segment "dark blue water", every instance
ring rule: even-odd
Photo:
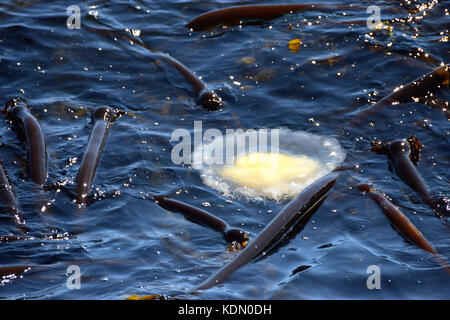
[[[200,207],[206,202],[210,204],[206,209],[233,225],[244,228],[253,239],[286,203],[248,201],[244,198],[231,201],[202,183],[199,173],[189,166],[174,165],[171,159],[171,132],[180,127],[193,132],[194,120],[202,120],[204,129],[287,128],[335,137],[348,154],[343,166],[355,167],[342,173],[329,196],[302,231],[274,253],[240,269],[222,285],[188,298],[200,299],[449,299],[450,277],[430,254],[404,240],[392,227],[378,206],[351,186],[360,181],[370,182],[389,196],[422,232],[445,259],[450,260],[449,231],[418,196],[390,170],[386,157],[369,152],[371,139],[389,141],[415,134],[424,146],[418,168],[434,195],[448,197],[450,153],[448,145],[450,136],[449,123],[443,111],[418,101],[384,109],[366,124],[342,132],[338,128],[355,113],[388,94],[396,87],[412,80],[448,61],[450,49],[448,42],[449,2],[360,1],[356,10],[301,12],[266,22],[203,32],[191,32],[183,26],[200,13],[230,5],[221,1],[86,1],[81,4],[81,29],[69,30],[66,26],[68,1],[4,1],[0,4],[0,97],[3,104],[16,95],[27,99],[46,136],[49,156],[49,185],[64,184],[69,192],[52,190],[40,194],[26,174],[26,150],[2,114],[0,130],[0,153],[34,240],[1,243],[0,266],[37,266],[13,279],[1,281],[0,297],[5,299],[123,299],[131,295],[161,294],[176,295],[187,293],[231,259],[235,253],[227,253],[228,245],[220,234],[186,220],[179,214],[168,212],[145,198],[152,194],[164,194]],[[112,127],[94,182],[95,194],[92,203],[82,211],[78,208],[70,194],[92,125],[91,116],[96,107],[107,105],[127,112]],[[146,45],[171,55],[184,63],[222,96],[227,106],[221,112],[208,112],[196,105],[192,89],[170,65],[157,62],[151,52],[113,34],[130,29]],[[381,19],[394,28],[372,32],[366,27],[367,6],[376,4],[381,7]],[[79,265],[82,274],[80,290],[70,290],[66,285],[68,265]],[[381,271],[381,290],[369,290],[366,285],[369,265],[378,265]],[[0,235],[17,234],[17,229],[2,214]],[[450,99],[448,87],[433,93],[445,105]],[[300,38],[303,45],[297,53],[289,51],[288,41]],[[277,3],[273,1],[236,1],[231,4]],[[59,240],[41,239],[49,235],[58,236]],[[112,31],[100,34],[97,29]],[[40,210],[48,202],[46,212]]]

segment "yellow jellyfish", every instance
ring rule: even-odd
[[[294,177],[303,177],[311,174],[317,170],[320,164],[316,161],[304,156],[294,156],[275,152],[271,153],[259,152],[254,152],[245,154],[237,158],[234,164],[223,168],[221,172],[222,176],[229,179],[234,182],[241,185],[245,185],[258,190],[262,190],[267,187],[282,188]]]
[[[224,137],[215,137],[214,141],[194,150],[194,157],[204,160],[193,164],[193,168],[199,170],[203,183],[230,198],[244,197],[248,199],[262,200],[267,199],[279,201],[293,198],[309,185],[330,172],[345,159],[345,153],[336,139],[329,137],[321,136],[301,131],[293,131],[286,129],[280,129],[277,136],[278,140],[275,146],[268,144],[268,139],[253,139],[253,146],[246,145],[244,150],[232,156],[232,161],[226,162],[212,161],[211,154],[218,153],[218,149],[237,141],[244,136],[248,138],[248,133],[240,131]],[[234,148],[227,148],[224,153],[228,152]],[[226,159],[231,156],[225,154]]]

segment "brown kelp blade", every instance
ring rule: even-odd
[[[390,94],[379,101],[375,104],[361,111],[350,120],[350,125],[355,126],[362,123],[365,120],[383,109],[384,107],[396,105],[402,103],[411,102],[413,97],[419,97],[443,86],[449,86],[450,72],[448,64],[439,67],[428,73],[418,78],[403,86],[403,85],[397,88]]]
[[[14,277],[19,276],[28,271],[38,266],[32,265],[14,265],[12,266],[4,266],[0,267],[0,279],[6,278],[9,277]]]
[[[139,39],[126,32],[114,30],[102,29],[90,27],[85,27],[89,30],[105,36],[113,35],[117,37],[123,38],[128,40],[132,43],[146,49],[151,52],[155,59],[159,59],[165,61],[177,70],[186,80],[193,89],[195,91],[197,104],[202,106],[205,110],[212,111],[218,111],[223,109],[225,105],[221,97],[220,97],[212,90],[208,90],[206,83],[202,81],[199,77],[180,61],[166,53],[160,51],[149,46]]]
[[[205,110],[212,111],[218,111],[224,108],[224,104],[221,99],[214,91],[208,90],[206,84],[183,64],[181,62],[167,54],[159,52],[159,57],[171,65],[185,78],[195,91],[196,95],[197,104],[203,106]]]
[[[438,254],[434,248],[415,225],[409,220],[403,212],[402,212],[390,201],[381,193],[368,184],[361,184],[356,187],[373,198],[377,203],[395,228],[407,240],[413,243],[424,250],[434,255],[448,273],[450,270],[448,263]]]
[[[212,287],[222,282],[238,269],[256,258],[275,244],[293,227],[300,218],[311,210],[316,208],[317,203],[321,203],[338,178],[338,174],[332,173],[318,180],[309,186],[295,198],[286,205],[270,222],[259,234],[256,238],[252,241],[230,262],[213,275],[197,288],[197,290],[204,290]]]

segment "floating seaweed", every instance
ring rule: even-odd
[[[159,57],[163,59],[173,66],[190,84],[194,88],[196,95],[197,100],[197,104],[203,106],[206,110],[211,111],[217,111],[223,109],[224,105],[221,98],[213,91],[208,90],[206,84],[183,64],[169,55],[167,54],[160,53]]]
[[[164,53],[149,46],[142,41],[133,36],[128,33],[118,31],[87,27],[91,31],[104,35],[108,35],[112,34],[116,36],[124,38],[141,47],[149,50],[156,59],[162,59],[171,65],[184,77],[194,90],[197,104],[202,106],[209,111],[217,111],[223,109],[225,105],[222,100],[213,90],[209,90],[206,85],[198,76],[182,63],[173,57],[166,53]]]
[[[422,102],[427,105],[434,109],[437,109],[442,111],[445,115],[448,121],[450,121],[450,112],[449,101],[444,100],[439,98],[435,96],[431,97],[424,98],[420,99],[423,100]]]
[[[167,300],[167,298],[165,296],[161,295],[147,295],[139,297],[138,295],[133,295],[128,297],[124,300]]]
[[[418,78],[403,86],[398,87],[390,94],[386,96],[373,105],[361,111],[350,120],[350,125],[355,126],[359,124],[364,120],[370,117],[381,110],[383,107],[396,105],[402,103],[411,102],[413,97],[419,97],[442,86],[449,86],[450,78],[450,74],[449,65],[447,64],[439,67],[428,73]]]
[[[94,125],[91,132],[88,143],[79,168],[76,180],[76,200],[79,205],[87,205],[88,195],[92,187],[93,180],[108,136],[110,127],[119,115],[113,109],[106,107],[98,107],[93,114],[93,119]]]
[[[395,140],[389,143],[375,142],[371,142],[372,147],[371,151],[381,154],[386,154],[389,158],[394,167],[397,174],[404,182],[419,194],[420,194],[426,204],[433,208],[438,216],[442,219],[445,215],[445,208],[440,203],[435,201],[431,195],[428,187],[418,172],[415,166],[417,163],[419,157],[419,153],[421,145],[415,136],[410,136],[408,140],[402,139]]]
[[[317,146],[325,151],[317,158],[298,155],[298,149],[285,150],[274,156],[267,153],[248,150],[243,154],[238,154],[232,165],[212,168],[202,171],[202,178],[215,178],[214,184],[219,185],[226,180],[234,184],[224,185],[228,188],[219,191],[253,189],[254,193],[240,194],[249,197],[261,195],[278,200],[293,197],[299,192],[304,191],[290,202],[237,257],[196,289],[204,290],[224,281],[232,272],[272,250],[294,233],[302,228],[326,198],[327,194],[339,176],[328,172],[337,171],[336,166],[345,158],[345,152],[331,139],[325,139]],[[193,30],[200,30],[220,24],[231,25],[246,20],[271,19],[297,11],[318,9],[324,11],[346,8],[356,9],[356,6],[328,5],[287,4],[283,5],[252,5],[235,7],[212,11],[196,18],[186,25]],[[26,141],[28,152],[28,163],[31,180],[43,186],[47,179],[47,155],[44,137],[37,121],[29,112],[27,104],[18,98],[8,102],[5,108],[5,114],[14,123],[19,135]],[[401,179],[422,196],[426,203],[436,210],[442,209],[439,203],[434,201],[425,183],[415,168],[419,160],[421,145],[416,137],[412,136],[405,140],[396,140],[387,144],[379,143],[372,144],[372,151],[388,155]],[[81,206],[86,204],[110,128],[117,116],[111,108],[97,108],[93,117],[94,125],[77,176],[77,201]],[[356,116],[351,123],[357,123],[376,112],[382,107],[404,102],[449,83],[448,65],[444,65],[400,88]],[[100,33],[120,35],[150,51],[157,61],[162,60],[174,67],[194,89],[198,104],[211,111],[223,109],[224,105],[221,98],[213,91],[208,90],[205,83],[177,59],[152,48],[136,38],[118,31],[103,30],[86,27]],[[181,213],[189,219],[223,233],[226,240],[242,243],[249,239],[244,231],[231,227],[224,221],[205,211],[179,201],[159,196],[153,196],[156,203],[167,210]],[[396,207],[382,194],[365,183],[357,187],[371,196],[380,206],[388,218],[405,238],[439,258],[434,248],[400,210]],[[24,220],[15,200],[13,191],[5,170],[0,165],[0,199],[5,202],[18,225],[24,224]],[[0,268],[0,276],[6,277],[19,275],[36,266],[7,266]],[[0,236],[0,243],[37,239],[59,240],[58,236],[31,237],[29,236]],[[312,136],[306,137],[297,132],[288,131],[286,136],[290,136],[290,143],[300,138],[300,143],[315,148],[315,140]],[[304,179],[287,191],[280,186],[287,182],[292,184],[292,177]],[[131,295],[130,299],[149,300],[165,296],[151,295],[140,297]],[[449,113],[442,103],[433,98],[429,103]],[[291,276],[310,267],[301,265],[293,271]],[[364,24],[366,20],[348,22],[342,21],[337,23]],[[299,41],[291,49],[298,50]],[[449,264],[440,260],[447,270]],[[428,62],[438,61],[434,59],[422,60]],[[329,243],[318,248],[328,248]],[[264,163],[268,163],[270,167],[264,167]],[[273,163],[278,167],[274,171]]]
[[[177,200],[170,199],[162,196],[152,196],[153,200],[159,205],[165,209],[174,212],[178,212],[182,214],[187,218],[207,227],[223,233],[225,240],[229,242],[236,242],[241,245],[245,245],[249,238],[247,233],[245,231],[235,228],[230,227],[225,221],[211,214],[204,210],[195,207]]]
[[[186,27],[192,30],[197,31],[204,30],[217,25],[226,25],[228,26],[242,23],[243,20],[265,20],[278,18],[286,14],[293,13],[298,11],[317,10],[328,12],[343,9],[356,9],[356,6],[348,5],[324,4],[280,4],[278,5],[248,5],[236,6],[210,11],[198,16],[185,25]]]
[[[287,204],[269,223],[259,234],[256,238],[252,241],[230,262],[195,289],[198,290],[205,290],[221,283],[239,268],[250,262],[278,243],[281,238],[294,226],[302,216],[310,214],[311,211],[316,211],[338,178],[338,174],[332,173],[318,180],[309,186],[294,199]]]
[[[7,101],[4,111],[7,118],[11,120],[21,140],[25,141],[27,147],[28,159],[28,167],[31,180],[37,184],[43,186],[47,180],[47,170],[48,164],[45,137],[37,119],[31,114],[28,104],[22,98],[15,98]]]
[[[26,223],[23,217],[23,214],[18,205],[11,185],[9,180],[5,169],[1,160],[0,161],[0,198],[2,205],[6,207],[8,211],[13,217],[14,221],[17,225],[22,225]]]
[[[395,228],[407,240],[415,244],[424,250],[434,255],[445,268],[450,273],[450,269],[447,263],[440,256],[435,249],[423,235],[406,216],[404,213],[403,213],[382,194],[375,189],[369,184],[361,184],[357,186],[359,190],[370,195],[377,203]]]

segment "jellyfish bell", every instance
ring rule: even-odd
[[[272,140],[257,134],[257,143],[246,143],[244,147],[230,155],[230,150],[235,150],[236,141],[252,141],[247,132],[235,131],[231,134],[215,137],[214,141],[202,145],[194,150],[194,158],[203,160],[193,163],[193,168],[199,170],[201,178],[204,184],[218,191],[228,198],[239,198],[243,197],[249,200],[262,200],[266,199],[279,201],[293,198],[309,185],[334,170],[345,158],[345,153],[336,139],[329,137],[317,135],[301,131],[292,131],[288,129],[278,129],[276,143]],[[224,154],[228,161],[212,161],[214,155],[224,149]]]
[[[246,153],[237,157],[234,164],[226,166],[221,170],[222,176],[238,184],[242,182],[249,187],[262,191],[269,186],[272,188],[286,189],[286,184],[294,177],[304,177],[318,170],[319,166],[318,162],[305,156],[296,156],[280,153],[276,151],[271,153],[261,152]]]

